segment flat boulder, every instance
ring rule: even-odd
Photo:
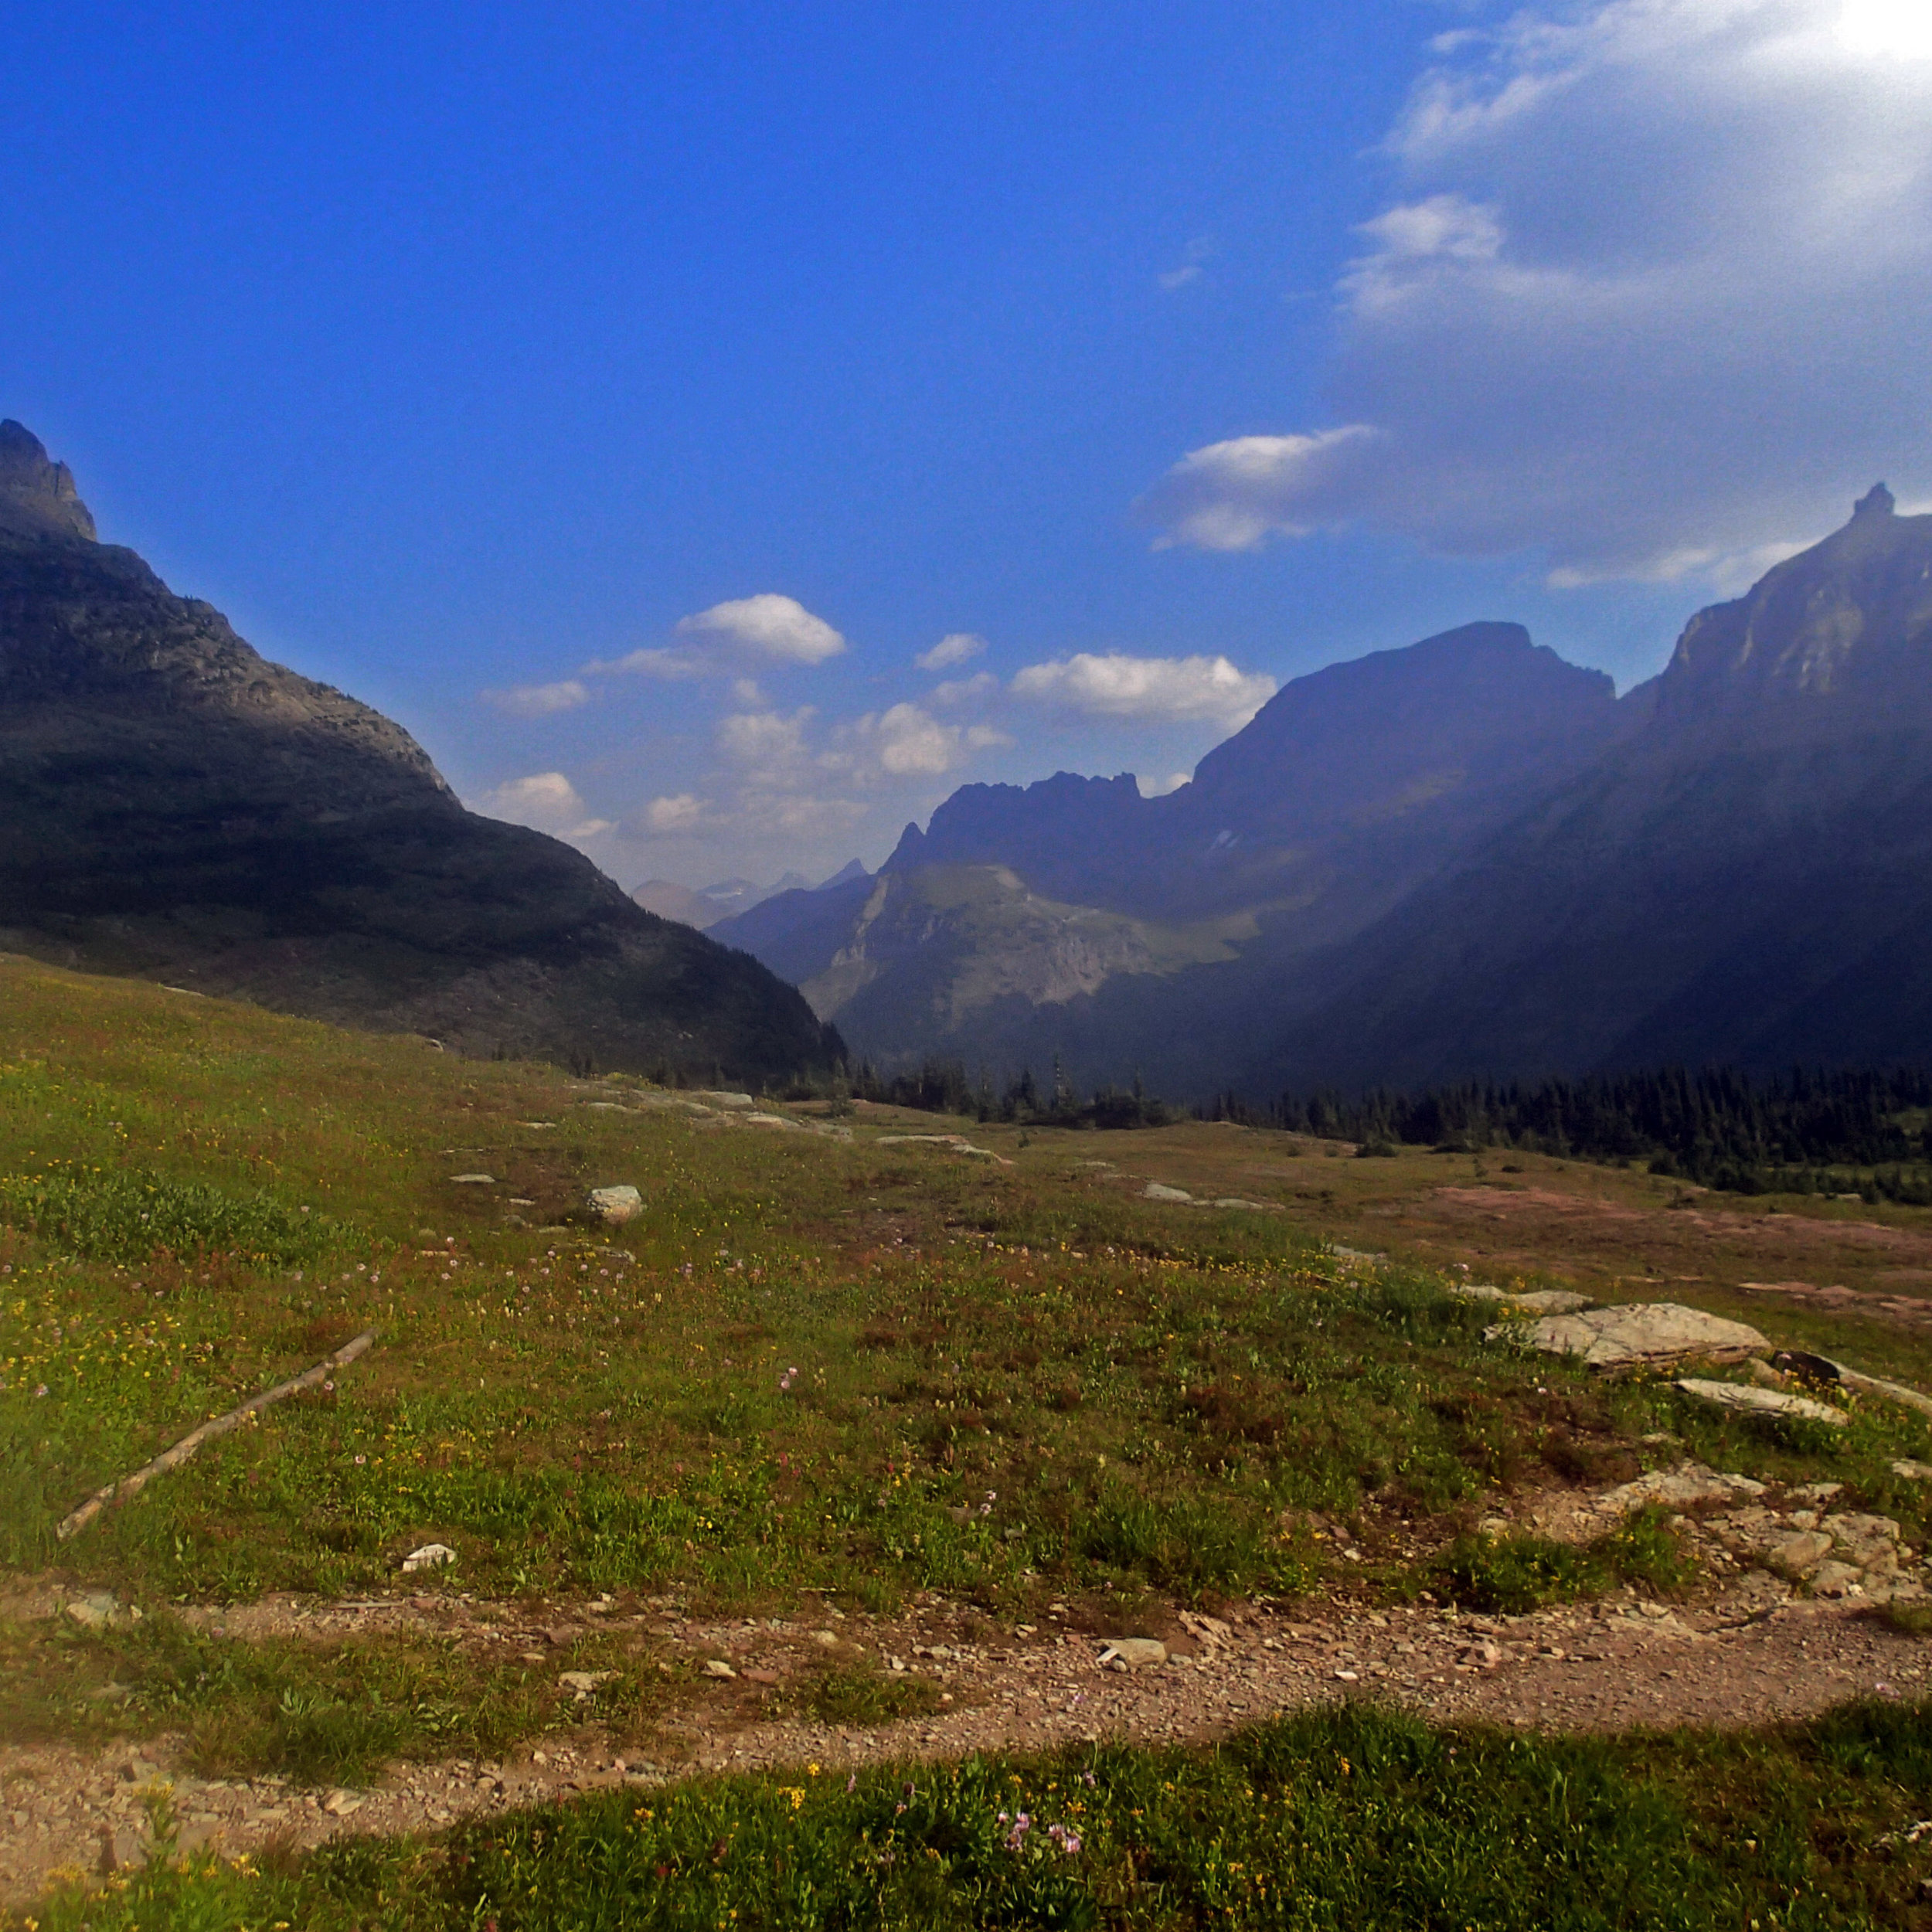
[[[1633,1304],[1583,1311],[1549,1315],[1526,1325],[1514,1322],[1498,1324],[1486,1331],[1490,1339],[1521,1338],[1542,1352],[1580,1357],[1588,1366],[1603,1372],[1672,1366],[1690,1361],[1738,1362],[1770,1352],[1769,1342],[1753,1327],[1675,1304]]]
[[[1818,1423],[1835,1427],[1844,1427],[1848,1419],[1842,1411],[1807,1397],[1755,1385],[1691,1378],[1677,1380],[1672,1386],[1698,1402],[1732,1412]]]

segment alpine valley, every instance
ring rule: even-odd
[[[937,1056],[1002,1073],[1058,1060],[1076,1086],[1145,1081],[1170,1097],[1570,1073],[1669,1063],[1874,1064],[1922,1058],[1932,1013],[1932,515],[1901,517],[1879,485],[1835,535],[1772,569],[1747,595],[1697,614],[1662,674],[1618,699],[1607,676],[1568,665],[1514,624],[1477,623],[1291,682],[1171,794],[1144,798],[1131,776],[964,787],[902,840],[878,874],[779,894],[710,929],[800,985],[818,1014],[882,1068]]]

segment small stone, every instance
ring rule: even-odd
[[[1148,1182],[1143,1191],[1143,1198],[1153,1201],[1174,1202],[1191,1202],[1194,1198],[1189,1192],[1155,1182]]]
[[[423,1546],[408,1553],[402,1561],[401,1568],[406,1573],[437,1568],[454,1563],[457,1560],[457,1553],[447,1546],[437,1542]]]
[[[742,1674],[747,1681],[764,1685],[775,1685],[781,1681],[780,1673],[770,1668],[747,1668]]]
[[[838,1646],[840,1641],[835,1633],[828,1629],[821,1629],[811,1632],[811,1641],[823,1648],[833,1648]]]
[[[625,1184],[594,1189],[588,1197],[590,1210],[610,1225],[624,1225],[634,1219],[643,1210],[642,1197],[635,1186]]]
[[[322,1801],[322,1810],[332,1817],[345,1817],[360,1808],[365,1801],[362,1796],[345,1789],[338,1788],[329,1792]]]
[[[451,1183],[456,1185],[492,1186],[497,1184],[495,1177],[485,1173],[477,1172],[457,1175],[450,1177]]]
[[[1158,1640],[1142,1638],[1124,1637],[1107,1639],[1098,1659],[1102,1665],[1117,1662],[1129,1668],[1165,1664],[1168,1655],[1165,1645]]]
[[[1932,1464],[1911,1459],[1903,1459],[1893,1461],[1890,1466],[1893,1473],[1904,1480],[1917,1482],[1932,1481]]]
[[[560,1685],[573,1692],[577,1701],[581,1702],[591,1696],[601,1685],[613,1679],[617,1673],[611,1671],[590,1672],[573,1671],[560,1673],[558,1680]]]
[[[735,1679],[739,1674],[731,1664],[722,1659],[707,1659],[702,1665],[703,1674],[707,1677],[717,1679]]]
[[[65,1605],[66,1616],[84,1628],[114,1628],[134,1619],[134,1614],[121,1604],[116,1594],[108,1590],[93,1590],[76,1594]]]

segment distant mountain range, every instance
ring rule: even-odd
[[[640,909],[580,853],[542,834],[468,813],[406,732],[344,694],[261,659],[209,604],[175,596],[132,551],[101,544],[71,477],[18,422],[0,422],[0,947],[90,971],[136,975],[351,1025],[424,1032],[470,1053],[510,1053],[600,1069],[675,1070],[705,1079],[774,1080],[828,1065],[839,1044],[794,991],[750,958]]]
[[[1480,623],[1294,680],[1171,794],[1145,799],[1131,777],[964,787],[902,842],[875,879],[776,896],[712,930],[795,981],[858,1050],[889,1066],[935,1053],[1005,1070],[1059,1056],[1081,1085],[1143,1077],[1170,1096],[1571,1072],[1658,1063],[1926,1060],[1932,1043],[1932,516],[1900,517],[1879,485],[1838,532],[1771,570],[1748,594],[1693,617],[1664,674],[1618,699],[1607,678],[1566,664],[1513,624]]]
[[[698,889],[661,879],[648,879],[635,888],[631,895],[634,902],[653,913],[703,930],[747,911],[774,896],[795,890],[811,891],[870,876],[856,858],[831,877],[814,887],[802,875],[789,871],[767,886],[740,878],[733,878]]]

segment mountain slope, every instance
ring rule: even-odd
[[[1607,677],[1565,664],[1515,624],[1479,624],[1297,679],[1202,764],[1193,783],[1163,798],[1143,798],[1132,777],[1085,779],[1064,773],[1030,787],[968,785],[943,804],[923,833],[910,826],[870,893],[767,923],[767,909],[716,929],[798,981],[858,1048],[889,1063],[935,1051],[1006,1066],[1060,1056],[1078,1080],[1126,1080],[1138,1067],[1174,1092],[1192,1090],[1240,1068],[1304,994],[1303,962],[1368,925],[1616,736],[1626,719]]]
[[[0,424],[0,946],[92,971],[141,974],[347,1024],[425,1032],[473,1053],[507,1052],[588,1064],[774,1078],[826,1060],[830,1043],[801,998],[754,961],[642,911],[580,853],[543,835],[466,812],[406,732],[345,696],[261,659],[209,605],[175,596],[132,552],[99,544],[69,475],[19,423]]]
[[[1846,528],[1774,570],[1745,597],[1697,614],[1659,681],[1649,723],[1444,877],[1324,962],[1335,995],[1279,1038],[1254,1083],[1357,1084],[1718,1060],[1763,1069],[1803,1061],[1924,1060],[1932,1041],[1932,517],[1899,518],[1882,488],[1862,501]]]

